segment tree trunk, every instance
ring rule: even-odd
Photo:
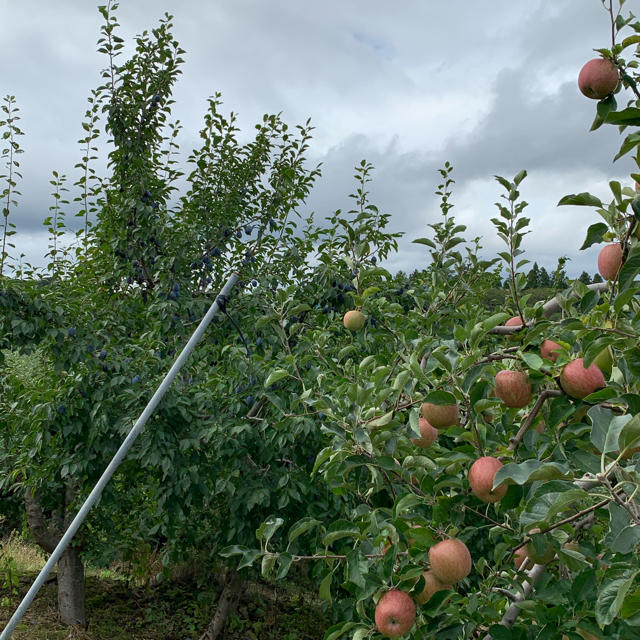
[[[73,547],[68,547],[63,553],[58,563],[58,604],[60,619],[64,624],[85,626],[86,622],[85,613],[85,592],[84,569],[78,550]]]
[[[228,616],[234,612],[238,604],[244,582],[235,569],[228,569],[225,583],[217,604],[216,612],[205,633],[201,636],[200,640],[217,640],[223,630],[227,620]]]
[[[85,594],[84,567],[80,557],[78,548],[69,546],[63,553],[58,563],[57,581],[58,585],[58,604],[61,621],[66,624],[86,626],[85,607]],[[48,553],[52,553],[60,540],[71,519],[71,515],[67,508],[73,498],[73,490],[67,486],[65,493],[65,502],[64,507],[51,513],[47,524],[38,493],[26,488],[24,495],[27,523],[36,542]]]

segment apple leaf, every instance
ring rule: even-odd
[[[640,246],[638,245],[632,247],[624,263],[621,268],[618,277],[619,287],[620,293],[630,287],[634,286],[634,279],[640,270]]]
[[[619,449],[619,441],[622,431],[626,424],[632,420],[632,416],[627,414],[620,416],[616,416],[612,418],[607,431],[604,446],[603,453],[609,453],[613,452],[617,453]]]
[[[587,192],[583,192],[578,194],[572,194],[565,196],[559,201],[557,206],[569,205],[580,206],[589,206],[602,207],[603,205],[600,199]]]
[[[508,484],[514,483],[521,485],[534,480],[569,479],[574,476],[568,466],[562,463],[550,462],[542,462],[538,460],[528,460],[521,463],[509,463],[500,468],[494,476],[493,490],[503,483]]]
[[[639,589],[625,598],[624,602],[620,611],[621,617],[629,626],[640,626],[640,591]]]
[[[543,524],[550,521],[559,513],[575,502],[582,499],[587,495],[585,491],[566,482],[551,481],[548,485],[542,485],[540,492],[536,492],[532,498],[527,502],[525,509],[521,514],[520,521],[522,527],[528,528],[534,525]],[[549,488],[553,490],[546,490]]]
[[[608,231],[608,227],[604,222],[601,222],[590,225],[587,231],[587,235],[583,244],[580,248],[580,250],[584,250],[595,244],[603,242],[603,238],[604,234]]]
[[[424,398],[424,402],[428,402],[435,405],[451,405],[456,404],[457,401],[455,396],[452,393],[441,390],[436,390],[431,392]]]
[[[600,589],[596,603],[595,613],[597,622],[603,627],[611,623],[618,614],[623,604],[626,595],[634,581],[638,570],[627,577],[621,577],[613,580],[607,583]]]
[[[388,425],[391,421],[395,412],[391,411],[367,423],[367,428],[373,428]]]
[[[616,125],[621,125],[640,126],[640,109],[633,107],[629,107],[619,111],[609,112],[604,119],[605,122]]]

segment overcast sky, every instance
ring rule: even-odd
[[[165,11],[174,16],[174,34],[187,54],[176,89],[174,115],[184,124],[180,140],[184,158],[197,145],[207,97],[220,90],[226,111],[235,111],[247,136],[264,113],[278,113],[292,126],[310,118],[316,129],[308,156],[311,164],[323,162],[322,174],[302,213],[315,212],[316,220],[350,204],[354,166],[364,158],[376,166],[370,188],[372,201],[392,217],[392,230],[405,232],[400,251],[385,265],[392,270],[422,268],[428,262],[424,248],[410,241],[428,234],[427,224],[440,220],[439,201],[434,192],[440,177],[436,170],[449,160],[454,168],[453,214],[468,227],[467,237],[482,236],[485,257],[502,249],[491,224],[502,189],[492,176],[513,177],[521,168],[529,171],[521,189],[532,228],[522,245],[528,258],[553,270],[560,255],[571,257],[566,270],[575,278],[583,269],[595,273],[598,247],[579,253],[587,226],[599,220],[595,211],[581,207],[555,207],[560,197],[587,190],[609,202],[608,180],[617,179],[630,186],[631,160],[626,157],[612,164],[621,140],[616,127],[604,127],[590,133],[596,102],[581,96],[576,83],[581,66],[596,55],[593,48],[610,46],[610,26],[600,0],[450,0],[446,2],[419,0],[153,0],[123,0],[118,12],[121,34],[128,42],[141,31],[155,27]],[[87,1],[0,0],[0,93],[15,95],[21,112],[22,179],[19,208],[11,215],[18,231],[13,240],[31,263],[42,264],[48,241],[42,223],[51,204],[50,171],[56,170],[76,180],[73,166],[80,158],[81,124],[90,90],[96,86],[106,59],[95,51],[102,19],[94,3]]]

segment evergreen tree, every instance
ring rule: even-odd
[[[594,283],[599,283],[603,282],[603,280],[600,274],[598,273],[596,273],[593,278],[592,281]]]
[[[526,288],[536,288],[540,286],[539,281],[540,274],[540,270],[536,261],[533,266],[527,275]]]
[[[578,280],[586,285],[590,284],[591,282],[591,278],[587,272],[583,271],[580,275],[578,279]]]
[[[551,287],[552,283],[551,277],[549,275],[547,271],[544,267],[541,267],[539,273],[538,286],[542,288],[546,288]]]

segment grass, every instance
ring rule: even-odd
[[[105,571],[86,567],[86,608],[88,623],[87,629],[73,629],[59,623],[57,612],[57,587],[55,581],[44,585],[12,636],[12,640],[198,640],[215,612],[216,586],[198,587],[194,580],[184,576],[181,580],[165,581],[153,585],[135,584],[118,570]],[[245,589],[237,611],[229,621],[223,637],[228,640],[320,640],[328,625],[315,592],[298,584],[276,585],[254,580]],[[0,554],[0,601],[4,597],[9,601],[0,605],[0,630],[5,626],[45,561],[44,553],[13,534],[1,547],[4,558],[12,557],[19,579],[14,592],[2,585],[4,573]]]

